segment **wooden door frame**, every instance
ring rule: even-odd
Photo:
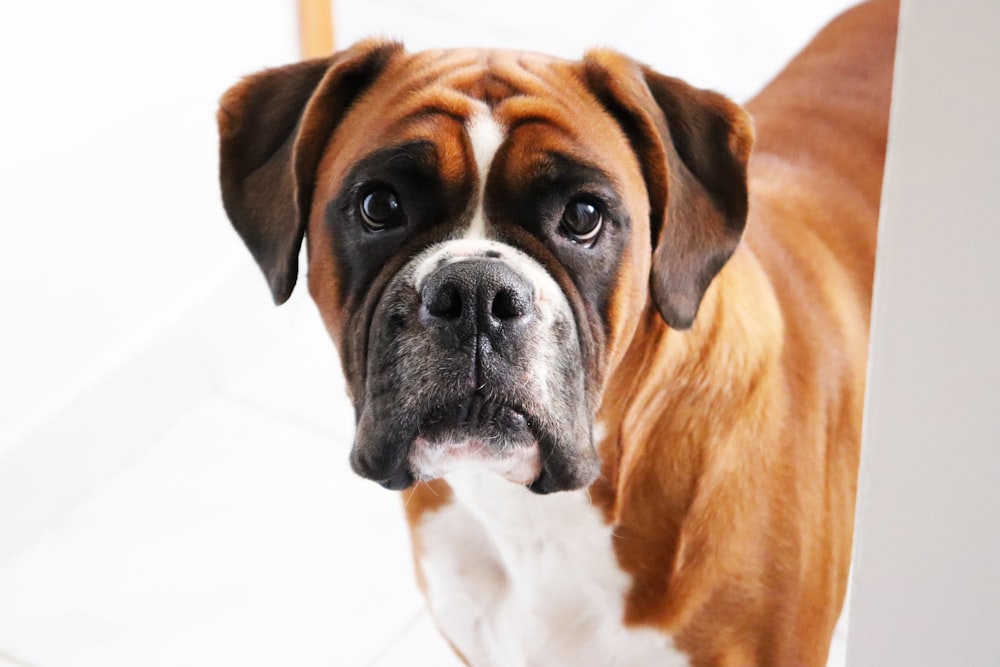
[[[326,56],[333,52],[334,46],[332,0],[298,0],[298,11],[300,46],[300,55],[304,59]]]

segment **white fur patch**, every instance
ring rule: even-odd
[[[412,447],[409,456],[409,468],[424,479],[436,479],[460,470],[482,468],[489,470],[515,483],[525,485],[530,484],[539,474],[542,468],[540,451],[537,444],[515,447],[499,454],[481,442],[470,441],[447,443],[430,443],[426,439],[418,437]]]
[[[443,633],[474,667],[522,667],[566,665],[577,667],[654,666],[661,667],[689,667],[689,659],[673,647],[669,636],[651,629],[630,629],[623,625],[624,596],[631,583],[628,575],[620,569],[612,549],[612,532],[583,490],[539,496],[488,471],[467,470],[446,478],[456,494],[452,502],[426,515],[416,528],[422,548],[420,563],[426,582],[430,609]]]
[[[505,139],[504,131],[493,117],[489,110],[485,108],[470,119],[467,128],[473,151],[474,159],[476,164],[479,187],[475,210],[469,227],[464,235],[465,239],[486,239],[486,224],[484,208],[485,188],[490,167],[497,151]]]
[[[605,423],[602,421],[596,421],[592,428],[592,432],[593,442],[597,445],[601,443],[607,437],[608,433]]]

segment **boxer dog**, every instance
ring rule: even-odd
[[[307,240],[309,290],[339,351],[358,422],[350,462],[356,472],[404,495],[418,577],[439,629],[468,665],[493,667],[647,665],[819,667],[824,664],[845,593],[850,559],[877,217],[886,138],[897,10],[893,2],[872,2],[836,18],[745,110],[717,93],[697,89],[610,50],[594,50],[575,62],[524,52],[460,50],[409,53],[397,42],[367,41],[325,58],[265,71],[242,81],[224,95],[219,113],[222,193],[228,215],[265,275],[276,303],[286,301],[296,281],[300,243]]]

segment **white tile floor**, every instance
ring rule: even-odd
[[[248,261],[227,278],[196,283],[204,294],[178,307],[157,335],[132,336],[133,350],[73,395],[77,397],[0,458],[0,667],[308,666],[447,667],[458,664],[426,616],[411,574],[410,553],[398,497],[350,474],[346,460],[354,420],[344,395],[335,353],[302,289],[280,310],[270,309],[264,284]],[[757,87],[845,1],[741,3],[645,3],[635,0],[585,5],[512,0],[501,13],[490,3],[449,4],[444,0],[337,1],[340,43],[378,32],[403,37],[410,45],[499,44],[578,55],[587,44],[611,45],[741,99]],[[61,379],[50,369],[34,386],[58,385]]]
[[[427,666],[456,664],[425,616],[411,573],[410,552],[398,497],[354,476],[345,465],[353,420],[343,395],[335,355],[310,304],[300,298],[288,306],[281,339],[188,409],[138,458],[4,562],[0,570],[0,656],[29,665],[76,667],[104,665],[398,665],[418,655]]]

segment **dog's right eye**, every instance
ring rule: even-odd
[[[402,210],[397,195],[389,189],[379,188],[370,191],[363,196],[359,207],[364,223],[369,230],[376,231],[401,223],[402,219]]]
[[[593,245],[602,228],[604,221],[604,215],[600,207],[587,199],[578,198],[570,202],[565,208],[562,219],[561,224],[566,233],[574,242],[588,247]]]

